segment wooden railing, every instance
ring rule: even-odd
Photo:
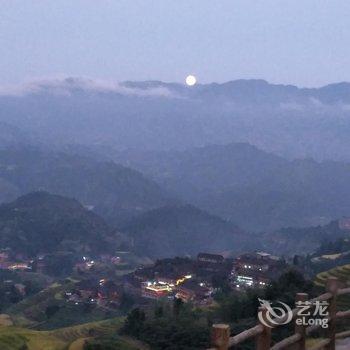
[[[247,340],[255,339],[256,350],[281,350],[285,349],[302,350],[306,350],[306,337],[322,327],[321,324],[310,326],[303,326],[296,322],[298,318],[298,308],[292,309],[295,328],[294,334],[280,341],[272,346],[271,335],[273,329],[260,322],[255,326],[232,337],[230,335],[230,326],[223,324],[214,324],[212,327],[212,348],[207,350],[224,350],[233,349],[238,345]],[[334,277],[330,277],[327,281],[326,289],[326,293],[319,296],[313,299],[308,300],[308,295],[304,293],[298,293],[296,296],[296,302],[302,302],[309,301],[312,304],[318,301],[328,301],[328,328],[325,329],[326,334],[324,339],[320,340],[317,344],[312,346],[309,350],[335,350],[335,345],[336,339],[350,337],[350,330],[336,334],[336,323],[337,319],[346,318],[350,318],[350,310],[344,311],[337,311],[337,297],[346,294],[350,294],[350,288],[339,289],[339,283],[338,279]],[[274,319],[274,324],[278,327],[286,321],[286,317],[278,319]],[[262,307],[259,311],[266,314],[267,310]]]

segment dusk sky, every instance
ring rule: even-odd
[[[193,73],[200,83],[219,82],[243,78],[262,78],[275,83],[289,83],[301,86],[317,86],[340,81],[350,81],[350,0],[217,0],[98,0],[45,0],[0,0],[0,85],[16,84],[29,79],[56,76],[80,76],[118,81],[129,80],[157,80],[182,82],[187,74]]]

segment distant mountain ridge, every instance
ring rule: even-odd
[[[280,227],[293,226],[306,226],[324,224],[334,219],[350,214],[350,187],[348,182],[350,171],[350,163],[336,162],[319,162],[309,159],[291,161],[263,151],[251,145],[243,143],[236,143],[227,145],[214,145],[182,151],[162,152],[140,152],[136,151],[120,152],[116,157],[117,161],[139,170],[156,180],[160,185],[183,199],[207,211],[224,218],[231,220],[247,230],[273,230]]]
[[[272,252],[276,254],[295,255],[295,254],[300,255],[313,253],[318,250],[323,245],[328,245],[332,246],[332,242],[336,242],[342,238],[347,239],[350,237],[350,231],[341,227],[339,224],[340,220],[335,220],[322,226],[317,226],[298,228],[292,227],[284,228],[268,233],[262,234],[260,238],[261,248]]]
[[[171,93],[180,97],[201,98],[205,99],[210,98],[226,98],[244,104],[259,103],[257,104],[294,102],[313,103],[312,99],[316,99],[320,102],[326,104],[350,103],[350,82],[343,82],[326,85],[318,88],[300,88],[294,85],[278,84],[272,84],[262,79],[241,79],[220,83],[198,84],[190,88],[182,84],[170,83],[166,83],[159,81],[131,82],[125,82],[121,85],[129,88],[146,90],[148,89],[165,88]]]
[[[67,93],[74,94],[92,93],[109,94],[149,97],[165,96],[179,98],[217,98],[222,99],[223,97],[243,104],[247,102],[250,104],[255,103],[261,104],[272,103],[301,102],[308,103],[315,99],[324,104],[350,103],[350,82],[344,82],[334,83],[315,88],[302,88],[289,84],[274,84],[262,79],[243,79],[233,80],[221,83],[209,83],[205,84],[199,83],[194,86],[189,87],[184,84],[171,82],[171,83],[154,80],[146,81],[125,81],[120,83],[109,81],[105,81],[76,77],[69,77],[61,79],[56,79],[38,80],[13,88],[7,92],[3,89],[0,96],[24,96],[28,95],[37,96],[43,93],[49,94],[51,93],[63,96]]]
[[[89,206],[97,213],[101,215],[113,225],[122,220],[127,219],[142,212],[165,205],[173,201],[157,184],[146,178],[140,173],[109,161],[100,161],[87,157],[56,152],[49,152],[36,149],[25,148],[27,149],[14,149],[0,150],[0,184],[3,188],[4,195],[0,195],[0,200],[13,200],[19,195],[38,190],[44,190],[52,193],[75,198],[85,205]]]
[[[7,92],[3,90],[0,97],[0,121],[17,127],[34,139],[43,144],[61,146],[74,143],[88,146],[109,147],[115,150],[122,150],[131,148],[141,150],[180,150],[212,144],[225,144],[233,142],[248,142],[264,150],[288,157],[312,157],[316,159],[350,160],[349,152],[350,114],[350,84],[345,82],[318,88],[300,88],[290,85],[270,84],[263,80],[238,80],[220,84],[200,84],[190,87],[181,84],[152,81],[115,83],[78,78],[68,78],[59,80],[50,80],[29,84]]]

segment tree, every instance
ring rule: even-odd
[[[183,307],[184,302],[179,298],[175,298],[173,306],[173,312],[175,317],[178,317]]]
[[[47,318],[50,318],[60,310],[60,307],[57,305],[50,305],[46,307],[45,313]]]
[[[123,333],[129,334],[133,336],[139,338],[140,334],[144,327],[145,319],[146,321],[146,316],[143,310],[136,308],[131,311],[128,315],[122,330]]]
[[[162,306],[158,306],[157,308],[156,306],[155,313],[155,317],[158,318],[163,316],[164,315],[164,311]]]

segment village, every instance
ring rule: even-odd
[[[140,268],[125,277],[124,286],[130,293],[146,298],[158,300],[164,298],[172,299],[176,298],[180,299],[184,302],[190,302],[196,305],[210,305],[213,301],[213,297],[216,292],[223,288],[229,288],[233,290],[242,291],[248,288],[263,288],[267,286],[271,280],[277,278],[286,269],[287,264],[284,260],[266,253],[260,252],[254,252],[252,253],[242,254],[235,258],[225,258],[221,255],[216,254],[202,253],[198,254],[197,259],[183,258],[179,258],[158,260],[154,265],[147,267]]]
[[[169,300],[180,299],[185,303],[190,302],[199,306],[208,306],[212,304],[215,293],[224,288],[239,291],[243,291],[249,288],[265,288],[271,280],[276,279],[289,265],[282,259],[264,252],[253,252],[242,254],[233,258],[228,258],[218,254],[200,253],[195,259],[186,257],[177,257],[158,260],[154,263],[140,266],[129,273],[127,269],[117,276],[110,273],[127,264],[127,252],[121,252],[115,255],[104,255],[92,257],[83,256],[73,263],[72,277],[75,282],[70,288],[62,292],[62,297],[69,303],[75,304],[88,303],[104,308],[117,309],[121,301],[121,295],[129,294],[141,303],[147,303],[147,301],[165,299]],[[45,274],[48,269],[48,260],[45,254],[39,255],[33,259],[26,259],[22,256],[16,255],[6,248],[0,251],[0,269],[9,271],[30,272]],[[13,283],[23,297],[27,294],[23,284]],[[11,279],[6,283],[11,286]]]

